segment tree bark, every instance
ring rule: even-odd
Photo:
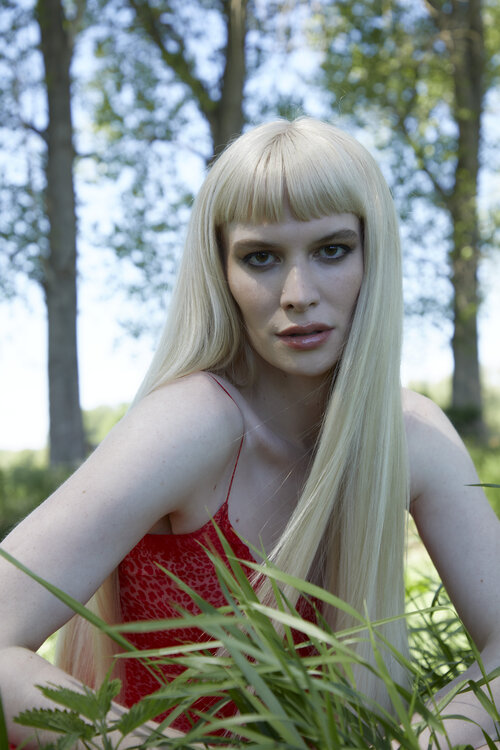
[[[71,44],[61,0],[37,0],[36,15],[41,34],[41,47],[45,69],[45,77],[48,105],[48,123],[45,135],[47,146],[46,169],[46,206],[49,223],[49,255],[43,259],[44,277],[43,283],[48,315],[48,356],[50,435],[50,460],[52,465],[75,464],[81,461],[85,454],[85,443],[79,399],[79,392],[76,325],[77,317],[77,289],[76,266],[77,261],[75,196],[73,182],[73,164],[74,158],[70,84]]]
[[[134,11],[139,25],[159,51],[164,62],[174,73],[179,81],[187,86],[209,126],[213,145],[213,152],[209,162],[227,145],[231,138],[240,134],[244,123],[243,108],[243,93],[247,73],[245,44],[247,28],[247,8],[248,0],[222,0],[222,13],[226,28],[226,44],[223,52],[224,62],[223,73],[220,82],[220,96],[216,101],[212,96],[207,86],[194,70],[187,52],[185,41],[177,31],[172,23],[162,21],[156,8],[149,3],[136,0],[128,0],[128,4]],[[175,51],[168,47],[167,40],[175,41]]]
[[[479,306],[479,296],[477,272],[480,259],[480,236],[477,206],[481,120],[483,110],[485,58],[484,37],[480,0],[453,0],[453,12],[448,22],[450,57],[452,63],[455,101],[455,118],[458,129],[458,142],[454,192],[449,205],[453,223],[453,248],[451,253],[452,283],[454,291],[453,312],[454,330],[452,341],[454,363],[451,416],[462,429],[482,436],[486,431],[483,419],[483,406],[479,364],[477,315]]]
[[[240,134],[244,124],[243,107],[243,101],[244,85],[246,77],[246,60],[245,47],[247,16],[247,0],[224,0],[224,12],[226,20],[227,35],[224,58],[225,64],[221,85],[221,96],[213,112],[207,113],[213,142],[214,155],[218,154],[227,144],[231,139]]]

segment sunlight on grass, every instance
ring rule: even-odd
[[[54,633],[45,641],[37,652],[41,656],[51,663],[54,663],[55,657],[55,651],[56,645],[57,633]]]

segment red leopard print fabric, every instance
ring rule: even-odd
[[[119,581],[122,618],[124,622],[178,617],[176,606],[193,613],[200,613],[189,594],[182,591],[169,576],[159,569],[158,564],[173,573],[215,607],[223,606],[227,603],[219,584],[213,565],[202,547],[215,550],[221,559],[230,566],[212,521],[208,521],[202,528],[190,534],[147,534],[119,565]],[[196,642],[207,639],[206,634],[196,628],[149,633],[127,634],[128,639],[139,649],[143,650]],[[129,707],[146,695],[158,689],[160,684],[136,659],[126,660],[125,687],[122,698],[124,704]],[[229,521],[227,499],[213,519],[229,543],[236,556],[242,560],[253,560],[248,548],[235,533]],[[161,665],[161,672],[169,681],[182,671],[182,667],[175,665]],[[172,725],[180,731],[187,731],[193,722],[187,715],[181,715]],[[196,710],[206,710],[217,702],[218,698],[206,698],[195,703]],[[232,715],[236,709],[229,706],[224,715]]]

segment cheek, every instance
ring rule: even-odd
[[[228,285],[232,296],[243,316],[248,305],[249,293],[247,286],[237,275],[229,273],[228,276]]]
[[[345,293],[345,305],[350,308],[353,313],[357,303],[357,302],[363,279],[363,266],[361,262],[352,272],[349,277],[345,281],[344,289]]]
[[[228,275],[228,283],[230,291],[237,305],[244,320],[247,324],[254,320],[259,319],[266,311],[269,305],[268,296],[263,288],[257,281],[246,276],[229,272]]]

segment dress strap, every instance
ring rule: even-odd
[[[243,445],[244,435],[242,435],[235,463],[233,469],[226,497],[226,503],[228,502],[236,470],[241,452],[242,447]]]
[[[236,405],[238,408],[240,410],[238,405],[233,397],[227,389],[222,384],[212,373],[208,372],[205,373],[221,388]]]
[[[225,501],[226,505],[228,502],[233,483],[234,478],[238,464],[243,444],[244,438],[244,432],[240,441],[238,450],[229,485]],[[218,379],[211,373],[207,372],[207,373],[212,379],[227,395],[235,404],[240,412],[241,411],[239,406],[233,397],[230,393]]]

